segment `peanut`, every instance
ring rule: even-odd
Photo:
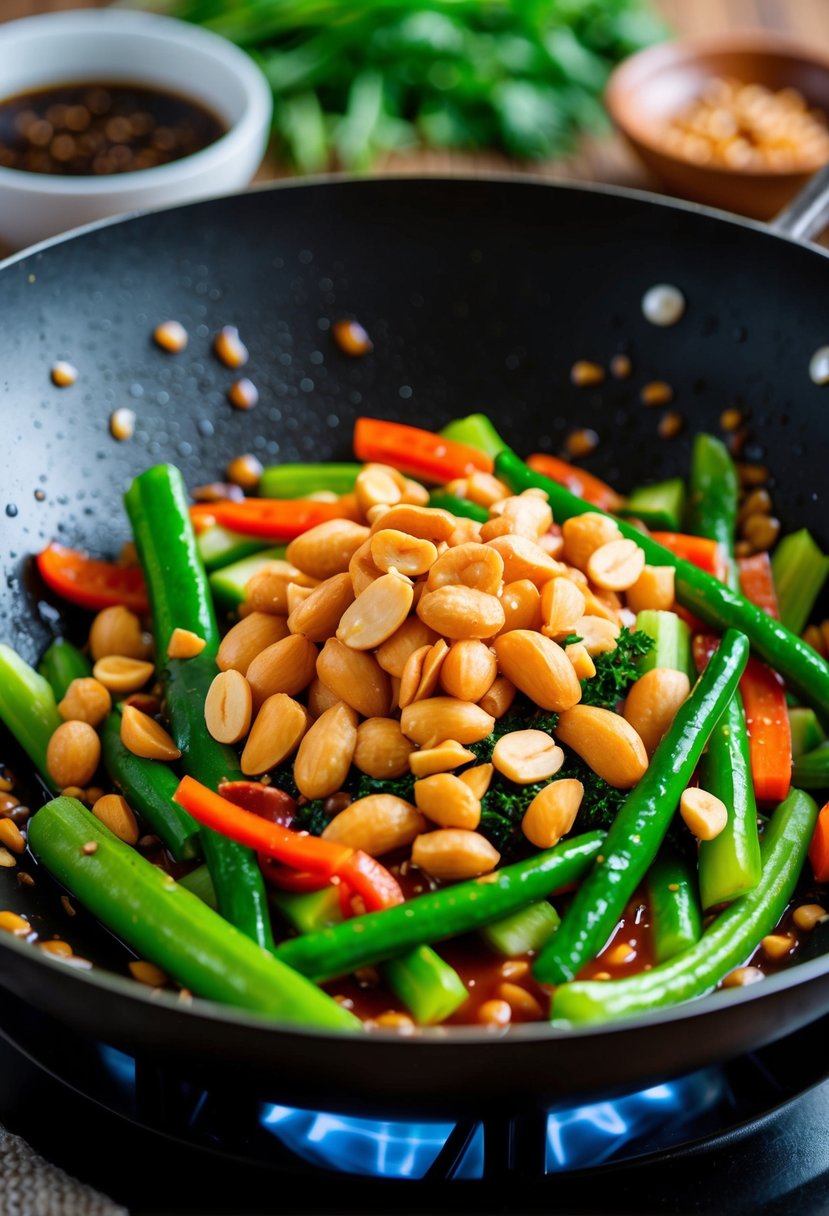
[[[581,638],[581,642],[588,654],[592,657],[615,649],[620,627],[615,623],[598,616],[586,615],[578,619],[573,627],[573,632]]]
[[[498,632],[504,624],[504,611],[500,601],[496,596],[468,586],[449,584],[422,595],[417,606],[417,615],[430,627],[447,638],[489,638]]]
[[[508,632],[514,629],[540,629],[542,622],[542,600],[538,589],[530,579],[519,579],[504,585],[500,598],[504,610],[505,620],[501,632]]]
[[[494,766],[488,762],[465,770],[459,777],[469,787],[479,800],[483,799],[490,785],[494,771]]]
[[[326,642],[316,661],[316,672],[318,677],[339,699],[344,701],[365,717],[387,716],[391,705],[391,688],[388,676],[370,654],[347,647],[335,637]]]
[[[353,762],[356,768],[370,776],[379,779],[387,779],[399,777],[409,771],[409,760],[414,748],[411,742],[403,736],[399,722],[391,718],[374,717],[365,720],[357,728]]]
[[[49,775],[59,788],[73,785],[84,786],[90,782],[99,764],[101,751],[100,739],[92,726],[82,721],[67,721],[57,728],[52,735],[47,746],[46,762]]]
[[[675,600],[675,571],[673,566],[655,567],[646,564],[635,583],[626,590],[627,606],[635,613],[644,610],[671,610]]]
[[[494,1028],[503,1028],[510,1024],[512,1016],[512,1008],[507,1000],[499,999],[489,999],[480,1005],[477,1012],[477,1021],[486,1026]]]
[[[426,573],[437,559],[437,549],[432,541],[414,537],[397,529],[382,528],[371,537],[370,552],[375,565],[384,572],[396,571],[402,575],[414,577]]]
[[[253,659],[247,669],[246,675],[252,691],[254,713],[267,698],[278,692],[293,696],[305,689],[314,676],[317,658],[317,648],[304,636],[295,633],[269,646]]]
[[[693,835],[702,841],[712,840],[727,827],[728,813],[726,806],[718,797],[700,788],[690,787],[683,791],[680,800],[680,813],[683,820]]]
[[[203,651],[206,644],[205,640],[192,631],[175,627],[168,643],[167,650],[167,656],[172,659],[189,659],[195,657]]]
[[[93,677],[111,692],[127,693],[134,692],[143,687],[154,674],[153,663],[123,656],[109,655],[98,660],[93,667]]]
[[[64,720],[74,720],[86,722],[93,727],[97,727],[111,709],[112,701],[108,689],[96,679],[89,677],[80,677],[72,680],[63,698],[58,704],[57,709]]]
[[[432,696],[436,689],[444,661],[449,651],[449,647],[443,639],[439,639],[431,646],[424,646],[410,655],[403,670],[398,691],[397,702],[401,709],[412,703]]]
[[[266,699],[257,715],[241,756],[241,771],[247,776],[256,776],[266,772],[280,763],[297,747],[308,726],[308,715],[303,706],[284,693],[276,693]]]
[[[151,962],[143,960],[132,960],[128,965],[133,978],[139,982],[153,988],[160,988],[167,984],[168,978],[162,970]]]
[[[532,492],[503,498],[490,508],[491,519],[482,527],[482,540],[487,541],[499,535],[513,534],[523,536],[536,542],[550,529],[553,523],[552,511],[546,498]]]
[[[554,638],[558,635],[574,632],[576,623],[585,613],[585,597],[577,585],[567,577],[553,578],[543,585],[541,596],[541,610],[542,626],[546,635]]]
[[[388,573],[377,578],[360,594],[343,614],[336,632],[337,639],[353,649],[365,651],[377,647],[393,635],[407,617],[413,601],[413,589],[409,580],[395,573]]]
[[[443,689],[447,694],[462,700],[478,702],[489,690],[497,674],[497,661],[491,649],[476,639],[462,639],[453,643],[447,653],[440,670],[440,682]]]
[[[762,981],[766,977],[760,968],[751,966],[743,966],[736,969],[729,973],[722,979],[722,988],[730,988],[747,986],[754,983]]]
[[[539,586],[562,572],[562,565],[547,554],[544,549],[534,541],[525,536],[508,534],[493,538],[486,543],[501,556],[504,563],[504,581],[509,582],[527,579]]]
[[[690,681],[686,673],[667,668],[653,668],[637,680],[630,690],[624,705],[624,717],[638,733],[644,743],[648,756],[652,756],[659,742],[671,724],[679,708],[690,693]]]
[[[283,560],[274,559],[252,576],[245,585],[245,605],[249,612],[269,614],[278,618],[288,615],[288,587],[292,585],[313,587],[318,583],[316,579],[304,573],[291,563]]]
[[[91,808],[92,814],[122,841],[133,846],[137,844],[139,837],[139,831],[135,816],[126,800],[118,794],[106,794],[95,801]]]
[[[332,840],[364,851],[375,857],[409,845],[425,830],[426,822],[418,810],[405,800],[389,794],[374,794],[357,800],[331,820],[322,833],[323,839]]]
[[[388,674],[401,678],[407,660],[414,651],[424,646],[431,646],[437,639],[437,634],[426,626],[418,617],[414,616],[404,621],[397,631],[378,648],[375,656],[379,664]]]
[[[416,781],[414,785],[415,804],[426,818],[444,828],[477,829],[482,814],[480,801],[467,784],[451,773],[444,772],[428,776]]]
[[[500,862],[500,854],[485,837],[474,831],[456,828],[444,828],[419,835],[414,842],[412,850],[412,860],[415,865],[441,881],[455,881],[473,878],[491,872]]]
[[[463,517],[457,517],[455,527],[446,543],[447,547],[454,548],[466,543],[480,543],[481,523],[472,519]]]
[[[307,597],[292,610],[287,620],[287,627],[292,634],[301,634],[313,642],[322,642],[335,635],[342,615],[354,602],[354,592],[351,577],[347,571],[331,576],[307,593]]]
[[[498,553],[484,545],[473,541],[450,548],[440,555],[430,569],[427,582],[427,591],[433,592],[447,586],[465,586],[490,595],[496,595],[500,592],[503,575],[503,561]]]
[[[353,759],[357,738],[357,714],[350,706],[340,702],[324,712],[310,727],[302,739],[294,763],[294,778],[301,793],[309,799],[323,798],[342,789]]]
[[[475,754],[464,748],[456,740],[448,739],[432,747],[412,751],[408,759],[408,765],[412,774],[418,778],[449,771],[467,763],[475,758]]]
[[[180,758],[181,752],[167,731],[153,718],[132,706],[125,706],[122,712],[120,734],[121,740],[125,747],[134,754],[144,758],[162,761],[170,761]]]
[[[426,700],[416,702],[404,708],[401,717],[401,730],[410,740],[421,746],[431,748],[443,740],[453,739],[462,744],[477,742],[486,737],[493,729],[494,719],[476,705],[449,697],[433,697]]]
[[[308,688],[307,697],[307,707],[312,718],[316,719],[327,709],[339,702],[340,698],[327,687],[319,678],[315,676]]]
[[[16,823],[10,818],[2,818],[0,821],[0,845],[8,849],[13,853],[18,854],[25,852],[26,846],[26,840]]]
[[[215,675],[205,699],[205,721],[209,734],[217,741],[224,744],[235,744],[248,734],[252,716],[252,694],[246,678],[233,668]]]
[[[347,571],[353,556],[369,537],[369,529],[348,519],[338,519],[325,522],[310,529],[291,541],[286,550],[286,559],[308,576],[322,581]]]
[[[457,521],[453,515],[443,509],[404,505],[391,507],[371,529],[372,535],[382,529],[393,529],[417,538],[431,541],[436,544],[449,540],[456,526]]]
[[[583,643],[572,643],[565,647],[565,654],[572,665],[579,681],[591,678],[596,674],[596,668],[592,658]]]
[[[582,801],[584,788],[579,780],[565,778],[550,783],[533,798],[522,819],[522,830],[527,839],[538,848],[550,848],[571,830]]]
[[[245,617],[230,629],[223,639],[218,650],[216,662],[221,671],[233,669],[245,675],[251,662],[268,647],[280,641],[288,636],[288,629],[285,617],[272,615],[255,610]]]
[[[393,468],[379,464],[367,464],[361,470],[356,479],[354,491],[360,508],[364,514],[373,506],[380,504],[392,506],[401,502],[404,488],[402,477]]]
[[[796,928],[802,931],[811,931],[819,924],[824,922],[829,914],[825,908],[816,903],[798,905],[792,915],[792,921]]]
[[[481,506],[488,508],[510,495],[509,487],[492,475],[476,469],[465,479],[464,492],[460,495]]]
[[[514,684],[504,676],[498,675],[486,694],[480,699],[479,704],[482,709],[496,719],[502,717],[510,707],[515,697],[517,690]]]
[[[349,564],[348,571],[351,578],[355,596],[360,595],[376,579],[383,573],[375,564],[371,555],[371,541],[367,539],[355,552]]]
[[[621,533],[617,524],[607,516],[594,511],[589,511],[564,521],[562,525],[563,549],[564,561],[582,570],[586,570],[589,559],[592,553],[603,545],[621,538]]]
[[[542,1016],[542,1007],[534,995],[522,986],[511,982],[504,982],[499,985],[497,991],[497,998],[507,1002],[511,1009],[513,1014],[528,1020],[539,1020]]]
[[[781,934],[771,934],[764,937],[761,941],[761,946],[766,956],[770,959],[777,961],[785,957],[792,952],[796,944],[795,940],[792,936]]]
[[[492,763],[497,770],[517,784],[529,784],[548,779],[560,769],[564,761],[564,752],[547,733],[541,730],[527,729],[507,733],[497,741],[492,753]]]
[[[645,554],[635,541],[624,538],[607,542],[592,552],[588,560],[586,571],[592,582],[600,588],[615,591],[622,591],[632,586],[641,575],[645,564]]]
[[[90,629],[89,640],[90,653],[95,661],[110,655],[122,655],[129,658],[138,659],[146,658],[148,651],[148,642],[142,630],[139,617],[122,605],[107,607],[97,614]]]
[[[550,639],[533,631],[515,630],[496,638],[494,645],[500,670],[511,682],[539,706],[548,710],[558,711],[570,709],[581,699],[581,687],[573,669],[562,648]]]
[[[643,742],[632,726],[620,715],[599,707],[576,705],[560,715],[555,731],[556,737],[573,750],[601,777],[616,788],[631,788],[641,779],[648,767],[648,758]]]
[[[9,933],[17,937],[24,938],[33,932],[30,922],[26,919],[9,910],[0,911],[0,931]]]
[[[429,491],[419,482],[415,480],[404,476],[404,483],[403,496],[400,503],[424,507],[428,506],[429,500]]]

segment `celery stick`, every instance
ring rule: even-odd
[[[62,722],[56,707],[55,695],[48,681],[33,669],[9,646],[0,643],[0,719],[24,749],[40,774],[53,790],[58,788],[49,777],[46,760],[47,748],[52,735]]]
[[[217,608],[223,611],[233,611],[245,600],[245,586],[249,579],[271,561],[285,558],[285,546],[277,546],[244,558],[209,574],[208,581]]]
[[[650,610],[643,610],[637,614],[636,628],[652,637],[655,644],[652,650],[638,660],[641,675],[654,668],[669,668],[684,672],[688,675],[692,685],[696,682],[696,673],[692,655],[690,630],[687,624],[673,612]]]
[[[829,571],[829,557],[824,555],[806,528],[782,538],[772,557],[772,572],[777,595],[781,622],[792,632],[800,634],[805,627],[815,602]]]
[[[484,942],[499,954],[510,957],[539,951],[560,923],[560,918],[554,907],[543,899],[482,928],[479,933]]]
[[[196,547],[206,570],[211,571],[222,568],[262,549],[264,542],[256,538],[231,531],[217,524],[213,524],[198,534],[196,538]]]

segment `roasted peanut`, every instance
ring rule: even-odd
[[[503,578],[508,583],[526,579],[539,586],[562,572],[562,565],[551,557],[534,541],[525,536],[508,534],[496,537],[487,542],[487,547],[491,548],[501,556],[504,565]]]
[[[563,553],[565,561],[581,570],[586,570],[589,559],[592,553],[603,545],[621,538],[621,533],[617,524],[607,516],[594,511],[589,511],[566,520],[562,523]]]
[[[427,590],[431,593],[443,587],[461,585],[493,596],[499,594],[504,571],[503,560],[495,550],[476,542],[469,542],[448,549],[440,555],[430,569],[427,582]]]
[[[241,771],[247,776],[257,776],[280,764],[298,745],[307,728],[309,719],[305,708],[285,693],[276,693],[266,699],[257,715],[241,756]]]
[[[47,746],[46,761],[49,775],[59,788],[70,786],[85,786],[91,781],[100,761],[101,747],[99,737],[91,725],[82,721],[67,721],[57,728],[52,735]]]
[[[355,801],[347,808],[334,817],[323,832],[321,837],[362,850],[375,857],[408,845],[425,829],[426,823],[422,815],[414,806],[397,796],[386,794],[374,794]]]
[[[443,689],[447,694],[462,700],[478,702],[489,690],[497,674],[497,661],[491,649],[476,639],[462,639],[452,643],[440,669],[440,682]]]
[[[161,969],[151,962],[143,960],[132,960],[128,965],[133,978],[151,988],[159,988],[165,986],[168,981],[168,977]]]
[[[419,835],[412,846],[412,862],[440,881],[456,881],[473,878],[491,872],[500,862],[500,854],[485,837],[474,831],[455,828],[445,828]]]
[[[567,577],[553,578],[544,584],[541,594],[541,615],[543,631],[546,635],[554,638],[558,635],[574,632],[576,623],[585,614],[585,598],[579,587]]]
[[[288,629],[285,617],[255,611],[246,616],[230,629],[223,639],[218,650],[216,662],[221,671],[233,669],[245,675],[250,664],[265,649],[288,636]]]
[[[571,643],[565,647],[565,654],[572,665],[579,681],[591,678],[596,674],[596,668],[592,658],[583,643]]]
[[[205,639],[190,630],[175,628],[172,633],[167,647],[167,656],[172,659],[180,659],[185,660],[195,657],[203,651],[206,644]]]
[[[364,720],[357,728],[353,762],[357,769],[376,779],[389,779],[398,777],[409,771],[409,758],[413,751],[413,744],[403,736],[398,720],[382,717],[375,717]]]
[[[142,630],[139,617],[122,605],[118,605],[105,608],[97,614],[90,629],[89,640],[90,653],[95,661],[110,655],[120,655],[135,659],[145,659],[149,650],[148,641]]]
[[[760,968],[751,966],[744,966],[735,969],[729,973],[722,979],[722,988],[730,988],[747,986],[765,979],[765,975]]]
[[[579,780],[565,778],[550,783],[533,798],[522,819],[522,830],[527,839],[538,848],[550,848],[569,832],[572,827],[581,804],[584,788]]]
[[[417,606],[417,614],[424,623],[441,635],[452,639],[471,638],[489,638],[496,634],[504,625],[504,611],[500,600],[495,596],[469,586],[449,584],[422,595]]]
[[[312,718],[316,719],[326,710],[339,702],[340,698],[321,681],[316,675],[307,689],[307,707]]]
[[[700,840],[712,840],[725,829],[728,819],[728,810],[720,798],[700,788],[690,787],[683,791],[680,800],[680,814],[690,832]]]
[[[558,740],[576,752],[594,771],[611,785],[618,788],[631,788],[641,779],[648,767],[648,758],[643,742],[632,726],[620,715],[599,707],[577,705],[561,714],[554,732]]]
[[[636,581],[626,591],[627,606],[635,613],[644,610],[671,610],[675,599],[675,569],[671,566],[651,566],[646,564]]]
[[[592,615],[584,615],[573,625],[573,632],[582,639],[581,643],[591,657],[616,649],[616,642],[620,629],[619,625],[601,617]]]
[[[480,543],[481,523],[466,517],[457,517],[455,527],[446,543],[448,548],[454,548],[467,543]]]
[[[679,708],[690,693],[690,680],[686,673],[667,668],[653,668],[637,680],[630,690],[624,705],[624,717],[638,733],[645,746],[648,756],[652,756],[659,742],[671,724]]]
[[[416,781],[414,785],[414,795],[417,808],[432,822],[444,828],[477,829],[482,814],[480,801],[467,784],[451,773],[444,772],[428,776]]]
[[[245,673],[252,692],[254,713],[267,698],[278,692],[293,696],[305,689],[314,676],[317,658],[317,648],[304,636],[295,633],[269,646],[253,659]]]
[[[404,490],[403,478],[394,468],[380,464],[367,464],[361,470],[356,479],[354,491],[360,508],[364,514],[373,506],[380,504],[393,506],[401,502]]]
[[[310,727],[302,739],[294,763],[294,778],[301,793],[309,799],[324,798],[342,788],[351,765],[357,740],[357,713],[342,701],[324,712]]]
[[[449,647],[443,639],[439,639],[431,646],[424,646],[410,655],[404,667],[397,696],[397,704],[401,709],[412,703],[432,696],[436,690],[444,661],[449,651]]]
[[[540,707],[558,712],[574,706],[581,699],[581,687],[573,669],[562,648],[550,639],[534,631],[515,630],[497,637],[494,644],[500,670],[510,681]]]
[[[375,580],[383,573],[375,564],[371,555],[371,541],[367,539],[356,551],[350,561],[348,569],[351,578],[355,596],[360,595]]]
[[[83,721],[94,727],[98,726],[111,709],[112,703],[108,689],[96,679],[89,677],[81,677],[72,680],[63,699],[59,702],[57,708],[64,721],[72,720]]]
[[[482,709],[496,719],[501,717],[510,707],[515,697],[517,690],[514,684],[504,676],[497,676],[487,693],[480,699],[479,704]]]
[[[560,769],[564,761],[564,752],[546,732],[532,728],[506,733],[496,743],[492,753],[492,763],[497,770],[517,784],[529,784],[548,779]]]
[[[802,931],[811,931],[819,924],[824,922],[829,914],[824,907],[816,903],[798,905],[792,915],[792,921],[796,928]]]
[[[134,754],[144,758],[162,761],[171,761],[179,758],[181,753],[168,732],[153,718],[132,706],[125,706],[122,711],[120,734],[121,740],[125,747]]]
[[[504,610],[505,620],[501,632],[508,632],[514,629],[540,629],[542,622],[542,601],[538,588],[530,579],[519,579],[504,585],[500,598]]]
[[[393,635],[407,617],[413,601],[413,590],[410,580],[395,573],[381,575],[370,583],[344,612],[336,632],[336,637],[350,648],[363,651],[373,649],[381,644]]]
[[[494,767],[490,762],[466,769],[458,778],[469,787],[479,800],[483,799],[490,785],[494,772]]]
[[[278,559],[274,559],[252,576],[245,585],[245,608],[252,613],[264,613],[278,618],[287,616],[289,611],[288,600],[288,588],[292,585],[313,588],[317,583],[316,579],[300,570],[290,562]]]
[[[391,703],[391,689],[388,676],[370,654],[347,647],[335,637],[326,642],[316,661],[316,675],[339,699],[344,701],[365,717],[387,717]]]
[[[621,538],[606,543],[593,551],[588,560],[586,570],[588,576],[597,587],[618,592],[631,587],[639,578],[644,568],[645,558],[643,550],[631,539]]]
[[[511,982],[504,982],[499,985],[496,991],[498,999],[508,1002],[513,1014],[526,1020],[539,1020],[542,1016],[542,1007],[534,995],[522,986]]]
[[[93,667],[93,677],[107,689],[112,692],[127,693],[134,692],[144,687],[154,673],[153,663],[123,656],[109,655],[98,660]]]
[[[0,912],[0,931],[5,932],[17,937],[24,938],[33,932],[32,926],[28,920],[9,910],[4,910]]]
[[[416,702],[404,708],[401,717],[401,729],[409,739],[423,747],[431,748],[443,740],[452,739],[462,744],[477,742],[486,737],[493,729],[494,719],[476,705],[449,697],[433,697],[426,700]]]
[[[14,853],[19,855],[26,851],[26,839],[21,832],[17,824],[10,818],[0,818],[0,846],[4,847]]]
[[[477,1021],[485,1026],[493,1029],[506,1027],[510,1024],[512,1016],[512,1008],[506,1000],[500,999],[489,999],[480,1005],[477,1012]]]
[[[437,549],[432,541],[414,537],[397,529],[382,528],[372,536],[370,546],[371,555],[376,567],[385,572],[396,571],[400,574],[413,577],[426,573],[437,559]]]
[[[118,794],[106,794],[95,801],[91,808],[92,814],[121,840],[130,845],[136,845],[139,838],[139,831],[135,816],[126,800]]]
[[[429,500],[429,491],[419,482],[411,478],[403,476],[404,483],[403,496],[401,500],[401,504],[413,505],[424,507],[428,506]]]
[[[456,740],[448,739],[434,746],[412,751],[408,759],[408,765],[413,775],[420,778],[448,771],[468,763],[475,758],[475,754],[464,748]]]
[[[481,470],[475,470],[464,479],[464,493],[460,495],[481,506],[488,508],[510,495],[510,490],[506,485],[491,474],[486,473]]]
[[[236,744],[249,732],[252,716],[252,696],[249,684],[244,676],[233,668],[217,674],[212,681],[205,700],[205,721],[209,734],[220,743]]]
[[[287,546],[286,560],[312,578],[324,581],[336,574],[346,572],[353,556],[369,537],[369,529],[348,519],[336,519],[319,524],[298,536]]]
[[[342,615],[354,602],[354,592],[351,577],[347,571],[332,576],[311,590],[298,606],[292,610],[287,620],[287,627],[292,634],[301,634],[313,642],[322,642],[335,635]]]
[[[524,494],[516,496],[507,496],[491,506],[491,519],[483,525],[481,534],[482,540],[488,541],[499,535],[513,534],[523,536],[535,542],[549,530],[553,522],[552,511],[547,501],[535,494]]]
[[[761,941],[761,946],[767,958],[778,961],[790,954],[796,945],[795,939],[791,936],[782,934],[771,934],[764,937]]]
[[[454,530],[457,522],[454,516],[443,509],[402,505],[393,507],[378,520],[371,530],[373,534],[382,529],[393,529],[417,538],[429,540],[436,544],[448,541]]]
[[[416,615],[404,621],[392,636],[382,643],[376,653],[376,659],[385,672],[401,679],[408,658],[414,651],[426,646],[430,646],[438,639],[438,635],[420,620]]]

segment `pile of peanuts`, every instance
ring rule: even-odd
[[[482,524],[427,505],[426,489],[389,467],[373,464],[361,468],[347,518],[322,523],[291,542],[283,561],[272,561],[249,580],[239,620],[224,637],[205,709],[206,729],[221,743],[242,744],[241,767],[248,777],[264,776],[292,755],[295,784],[306,799],[329,799],[332,817],[322,835],[378,856],[411,846],[411,861],[436,879],[449,881],[485,875],[499,865],[499,853],[479,830],[482,801],[496,770],[518,785],[547,782],[525,811],[522,832],[536,847],[550,847],[571,829],[584,793],[579,780],[555,779],[568,746],[608,782],[621,789],[635,786],[647,768],[648,759],[690,688],[687,675],[663,669],[652,670],[633,687],[623,714],[581,704],[581,681],[595,675],[594,657],[615,647],[619,631],[640,609],[670,609],[674,602],[674,570],[646,565],[643,551],[605,514],[587,513],[556,527],[544,492],[531,489],[516,497],[493,476],[477,472],[448,488],[487,507],[490,518]],[[489,764],[477,764],[468,746],[486,738],[519,690],[542,709],[559,714],[554,737],[540,730],[516,730],[499,738]],[[352,765],[374,779],[414,776],[414,805],[392,794],[376,793],[349,803],[342,789]]]

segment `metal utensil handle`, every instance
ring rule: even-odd
[[[801,240],[808,240],[819,235],[829,223],[829,165],[826,165],[813,176],[802,191],[771,221],[770,228],[775,232]]]

